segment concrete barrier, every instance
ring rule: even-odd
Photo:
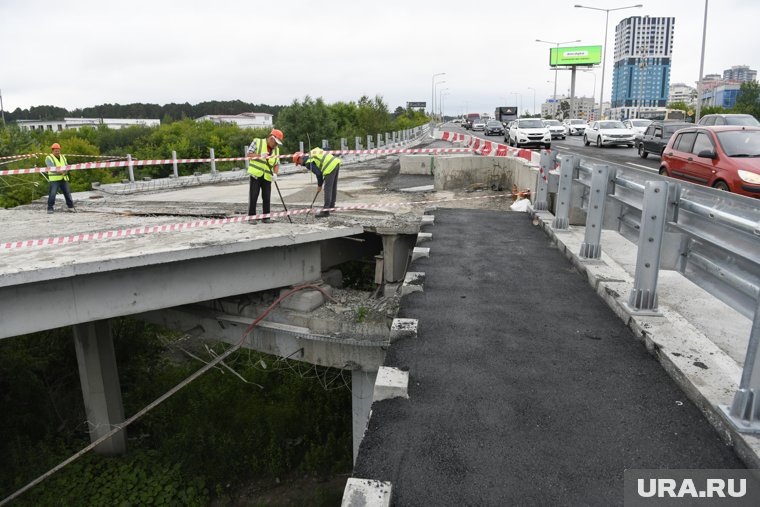
[[[423,175],[432,175],[434,168],[436,155],[400,155],[400,174]]]
[[[434,187],[437,191],[469,188],[475,186],[484,185],[490,188],[500,188],[504,190],[511,190],[513,183],[521,190],[530,189],[534,194],[537,189],[539,170],[523,159],[514,157],[477,156],[464,155],[437,159],[434,171]]]

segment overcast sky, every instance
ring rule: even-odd
[[[409,101],[431,101],[431,74],[445,72],[438,90],[449,88],[444,101],[447,114],[492,111],[499,105],[517,105],[532,111],[534,88],[537,107],[553,93],[554,72],[548,66],[549,45],[535,42],[535,38],[560,42],[581,38],[583,44],[603,44],[605,13],[572,7],[578,0],[507,1],[397,0],[315,2],[302,0],[247,1],[171,0],[76,1],[0,0],[3,41],[0,57],[0,87],[6,111],[38,105],[56,105],[71,109],[107,103],[149,102],[158,104],[238,99],[252,103],[287,104],[308,94],[330,102],[355,100],[364,95],[382,95],[392,109]],[[756,39],[760,8],[759,0],[712,0],[708,19],[705,73],[720,73],[731,66],[745,64],[760,71],[760,53]],[[629,15],[672,16],[676,18],[671,83],[685,82],[691,85],[698,79],[704,0],[641,0],[645,7],[610,13],[608,41],[613,44],[615,25]],[[596,81],[596,100],[601,84],[601,66],[595,73],[579,74],[576,95],[591,96]],[[580,0],[584,5],[613,9],[637,3],[614,0]],[[610,97],[613,49],[610,44],[605,79],[605,101]],[[570,85],[570,71],[559,71],[558,94],[566,93]]]

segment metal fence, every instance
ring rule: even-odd
[[[555,211],[552,227],[556,230],[567,230],[570,225],[585,225],[585,237],[578,256],[587,259],[600,259],[602,250],[601,230],[614,230],[638,245],[633,289],[627,300],[627,308],[634,315],[657,315],[657,283],[660,270],[672,270],[678,272],[753,321],[742,378],[732,406],[723,410],[740,431],[760,433],[760,202],[755,199],[672,179],[644,170],[588,163],[574,156],[560,156],[544,151],[541,157],[541,174],[534,206],[534,210],[547,210],[553,198]]]

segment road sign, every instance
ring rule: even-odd
[[[407,102],[407,108],[425,108],[426,106],[426,102]]]

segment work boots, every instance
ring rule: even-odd
[[[320,218],[329,217],[330,215],[329,211],[319,211],[315,216],[316,218]]]

